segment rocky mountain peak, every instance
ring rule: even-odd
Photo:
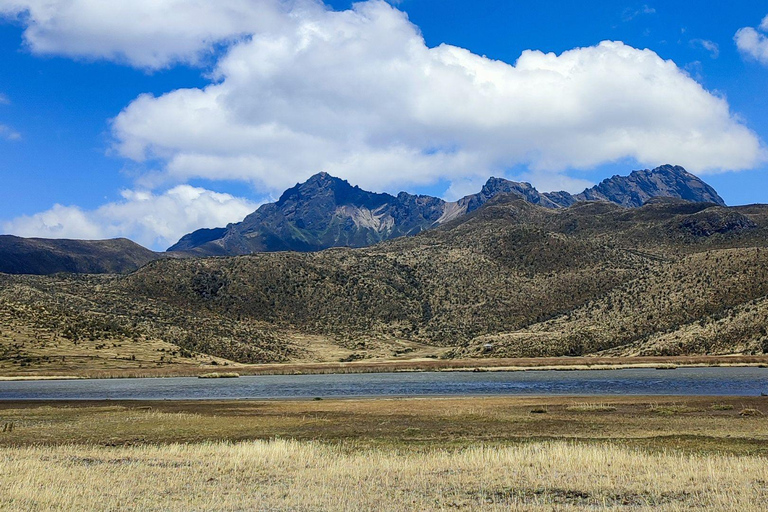
[[[334,247],[362,247],[395,237],[411,235],[458,218],[480,208],[490,200],[500,196],[516,197],[529,203],[551,209],[567,208],[581,201],[605,201],[629,208],[639,207],[654,198],[666,197],[694,202],[725,204],[714,189],[679,166],[665,165],[655,169],[634,171],[627,176],[614,176],[575,196],[565,191],[541,193],[529,183],[491,177],[479,192],[450,203],[435,197],[414,195],[403,192],[397,195],[369,192],[323,171],[285,191],[277,202],[264,205],[239,223],[213,230],[200,230],[185,236],[169,251],[184,251],[202,255],[227,255],[269,251],[314,251]]]
[[[625,207],[639,207],[654,197],[672,197],[694,202],[707,202],[724,206],[725,202],[712,187],[680,166],[664,165],[653,169],[638,170],[631,172],[629,176],[620,176],[616,175],[603,181],[596,186],[576,196],[576,200],[607,200]]]

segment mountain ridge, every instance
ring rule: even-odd
[[[616,175],[577,195],[562,191],[541,193],[529,183],[491,177],[479,192],[451,202],[435,197],[401,192],[396,196],[385,193],[368,192],[343,180],[321,172],[285,191],[277,202],[263,205],[241,222],[231,224],[224,228],[198,230],[182,237],[168,252],[183,252],[198,256],[219,256],[281,251],[311,252],[334,247],[365,247],[388,239],[412,235],[440,225],[472,212],[498,195],[512,195],[533,204],[552,209],[566,208],[583,201],[606,201],[630,208],[637,208],[656,197],[668,197],[725,206],[725,202],[712,187],[679,166],[665,165],[656,168],[634,171],[627,176]]]

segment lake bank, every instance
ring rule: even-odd
[[[368,360],[345,362],[322,362],[243,364],[234,363],[224,364],[168,364],[134,368],[86,369],[69,367],[38,369],[25,368],[0,373],[0,381],[86,378],[91,379],[171,377],[194,377],[206,373],[221,371],[249,375],[339,374],[357,373],[416,372],[445,371],[467,372],[484,371],[603,370],[632,368],[683,367],[755,367],[768,366],[768,355],[728,355],[720,356],[589,357],[511,358],[465,359],[424,359]]]

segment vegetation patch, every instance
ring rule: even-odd
[[[572,405],[566,407],[566,410],[570,411],[581,412],[611,412],[617,410],[616,406],[608,404],[602,403],[580,403]]]
[[[703,409],[696,407],[691,407],[687,405],[679,404],[671,404],[667,405],[651,404],[649,407],[650,411],[658,415],[669,416],[680,414],[685,414],[689,413],[702,412]]]

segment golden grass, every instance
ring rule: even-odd
[[[206,373],[198,375],[198,378],[208,379],[225,378],[236,378],[240,377],[240,374],[235,372],[209,372],[211,373]]]
[[[603,403],[578,403],[566,407],[566,410],[570,411],[583,412],[612,412],[618,408],[615,406]]]
[[[654,403],[649,406],[650,410],[656,414],[668,416],[679,414],[684,414],[688,413],[701,412],[700,408],[693,407],[683,404],[670,404],[662,405]]]
[[[161,510],[165,511],[262,510],[442,510],[452,508],[502,510],[533,510],[613,508],[639,510],[678,510],[686,508],[750,511],[762,510],[768,498],[768,465],[763,457],[703,456],[666,453],[652,454],[608,444],[586,446],[560,441],[509,447],[476,446],[455,450],[444,449],[425,452],[404,452],[388,449],[354,451],[318,443],[280,440],[265,442],[180,444],[114,448],[77,446],[5,448],[0,453],[0,510]]]

